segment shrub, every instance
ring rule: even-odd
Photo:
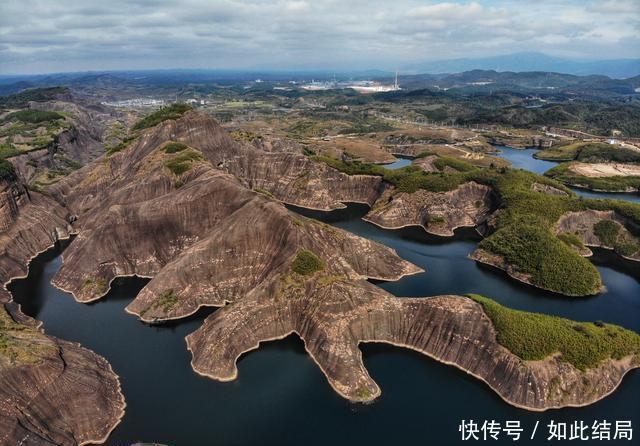
[[[178,142],[169,142],[163,148],[164,152],[170,154],[179,152],[184,150],[188,148],[188,146],[182,143]]]
[[[324,262],[313,253],[307,250],[302,250],[298,252],[291,265],[291,269],[296,273],[302,275],[310,275],[316,272],[324,269]]]
[[[556,237],[548,230],[538,225],[530,225],[523,223],[515,223],[500,229],[490,236],[479,243],[478,247],[504,257],[509,264],[514,265],[523,273],[530,275],[532,284],[547,289],[570,295],[585,295],[594,294],[599,291],[602,285],[598,271],[588,260],[580,256],[572,249]]]
[[[192,107],[184,103],[176,103],[171,105],[161,108],[153,113],[138,121],[131,129],[135,131],[152,127],[160,123],[170,119],[179,119],[183,114],[192,109]]]
[[[593,228],[595,234],[604,245],[611,246],[615,246],[621,229],[621,225],[613,220],[603,219],[596,223]]]
[[[174,175],[179,176],[186,172],[190,170],[193,162],[198,161],[204,159],[199,151],[192,149],[187,149],[179,152],[171,158],[165,161],[164,164]]]
[[[640,354],[640,335],[634,332],[615,325],[598,322],[594,323],[578,322],[555,316],[516,310],[503,306],[489,298],[477,295],[469,295],[470,298],[481,304],[485,312],[493,323],[497,331],[497,339],[499,343],[524,360],[540,360],[557,353],[561,353],[561,359],[581,370],[597,367],[601,362],[610,358],[620,359],[626,356]]]
[[[576,235],[571,233],[561,233],[556,236],[562,241],[562,242],[569,246],[575,247],[579,249],[584,249],[585,247],[583,243],[580,238]]]
[[[16,174],[15,169],[12,163],[4,159],[0,159],[0,180],[11,181],[16,179]]]
[[[0,144],[0,159],[4,159],[12,157],[19,154],[20,152],[13,144],[9,143],[2,143],[4,144]]]

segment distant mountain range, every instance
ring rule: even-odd
[[[581,75],[589,75],[598,74],[620,79],[632,77],[640,75],[640,59],[585,60],[577,60],[550,56],[545,54],[533,53],[522,53],[482,58],[465,58],[424,62],[405,66],[404,70],[416,73],[459,73],[472,70],[487,70],[521,72],[539,71]]]

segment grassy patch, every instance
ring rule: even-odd
[[[579,152],[584,143],[580,142],[575,143],[559,144],[539,151],[534,154],[534,158],[552,161],[567,161],[574,160]],[[599,146],[604,144],[596,144]]]
[[[193,149],[187,149],[177,153],[169,159],[164,162],[165,167],[169,169],[174,175],[179,176],[190,170],[194,162],[202,160],[203,158],[202,154],[198,151]]]
[[[468,172],[476,169],[474,166],[464,161],[455,158],[449,157],[440,157],[433,162],[436,168],[441,171],[448,167],[453,169],[459,172]]]
[[[612,220],[604,219],[594,225],[594,233],[600,240],[604,244],[608,246],[613,246],[616,242],[620,232],[622,228],[620,224]]]
[[[266,196],[270,198],[274,198],[273,194],[270,192],[264,189],[257,187],[256,187],[252,189],[253,191],[261,194]]]
[[[13,144],[9,143],[3,143],[1,144],[0,145],[0,159],[4,159],[12,157],[17,155],[21,153]]]
[[[32,124],[36,124],[59,120],[64,119],[64,116],[56,112],[25,109],[26,110],[21,110],[11,113],[4,117],[3,122],[15,121]]]
[[[135,137],[131,136],[124,139],[119,143],[115,146],[106,149],[105,152],[107,156],[108,157],[109,157],[119,152],[124,150],[130,146],[133,140],[135,140]]]
[[[574,234],[570,233],[561,233],[556,235],[559,239],[568,246],[577,248],[581,250],[585,248],[584,244],[578,236]]]
[[[561,359],[581,370],[597,367],[601,362],[610,358],[619,359],[629,355],[636,355],[640,353],[640,335],[634,332],[621,327],[600,322],[576,322],[568,319],[537,313],[516,310],[505,307],[490,299],[479,295],[469,295],[470,298],[481,304],[485,312],[493,323],[497,331],[497,339],[499,343],[524,360],[540,360],[557,353],[561,353]]]
[[[589,177],[576,174],[571,169],[571,163],[565,163],[554,167],[545,173],[546,176],[570,185],[575,185],[595,190],[609,191],[613,192],[620,191],[626,191],[629,189],[636,189],[640,190],[640,177],[636,176]]]
[[[182,143],[178,142],[168,142],[163,148],[164,152],[170,154],[180,152],[188,148],[188,146]]]
[[[152,309],[156,309],[161,308],[165,314],[170,310],[179,302],[179,296],[175,293],[173,289],[168,289],[161,294],[154,302],[152,305]]]
[[[41,332],[24,325],[15,322],[4,308],[0,308],[0,355],[10,363],[15,364],[32,364],[38,362],[46,356],[56,354],[56,346]]]
[[[131,129],[135,131],[152,127],[160,123],[170,119],[179,119],[186,112],[193,108],[187,104],[181,103],[176,103],[169,106],[163,107],[155,112],[138,121]]]
[[[624,230],[622,225],[612,220],[604,219],[594,225],[594,233],[605,246],[612,247],[614,251],[624,256],[631,256],[640,250],[640,246],[636,240],[630,236],[628,232]]]
[[[306,250],[300,250],[297,254],[292,263],[291,266],[292,271],[303,276],[310,275],[318,271],[323,270],[325,266],[323,261],[310,251]]]
[[[108,289],[108,285],[107,280],[101,277],[91,278],[85,280],[81,289],[82,294],[90,294],[95,296],[99,296],[105,294]]]
[[[365,387],[359,387],[356,391],[355,393],[358,398],[365,400],[367,400],[371,398],[371,394],[370,390]]]

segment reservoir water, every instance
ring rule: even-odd
[[[532,157],[539,150],[534,148],[518,149],[506,146],[494,146],[501,151],[495,155],[501,157],[510,161],[513,167],[531,171],[542,175],[548,170],[559,164],[556,162],[541,160]],[[640,203],[640,194],[636,193],[617,193],[595,192],[583,189],[572,187],[571,189],[579,195],[589,198],[602,198],[617,199]]]
[[[397,160],[392,163],[384,164],[382,164],[382,166],[388,169],[395,170],[393,169],[398,169],[412,164],[412,159],[408,158],[403,158],[396,156]]]
[[[632,420],[635,431],[634,442],[596,441],[592,444],[633,444],[640,435],[640,371],[631,371],[614,394],[591,406],[534,413],[509,406],[481,382],[463,372],[415,352],[376,343],[362,346],[366,367],[382,389],[382,396],[371,405],[353,405],[338,396],[306,353],[301,340],[293,336],[281,341],[267,343],[240,358],[238,380],[224,384],[194,374],[184,337],[198,328],[203,318],[213,310],[202,311],[188,319],[160,326],[146,326],[123,310],[145,283],[138,279],[117,280],[107,297],[90,305],[76,303],[71,296],[52,287],[49,281],[61,265],[60,246],[33,260],[28,278],[11,283],[10,289],[27,314],[43,321],[46,333],[82,344],[108,359],[121,380],[127,404],[125,417],[108,439],[107,445],[127,445],[137,441],[158,442],[171,445],[453,445],[474,443],[461,441],[458,429],[461,420],[520,421],[526,433],[515,443],[506,437],[494,444],[545,444],[550,420],[569,423],[580,420],[590,425],[596,420]],[[474,231],[459,231],[454,239],[430,237],[416,227],[397,231],[383,230],[360,219],[367,209],[364,205],[350,205],[345,209],[328,213],[292,208],[296,211],[392,247],[400,256],[426,269],[424,273],[377,285],[398,296],[426,296],[475,292],[484,294],[512,307],[590,321],[603,320],[640,332],[640,268],[635,264],[621,261],[607,251],[598,251],[592,259],[602,276],[608,292],[588,298],[567,298],[541,291],[509,279],[503,273],[477,264],[466,257],[478,243]],[[537,421],[539,425],[535,439],[528,439]]]

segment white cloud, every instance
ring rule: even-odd
[[[640,0],[540,0],[534,3],[511,0],[478,1],[362,0],[152,0],[56,0],[1,0],[0,5],[0,72],[173,67],[227,68],[264,67],[387,68],[429,59],[482,56],[520,51],[535,51],[586,58],[640,57]]]

